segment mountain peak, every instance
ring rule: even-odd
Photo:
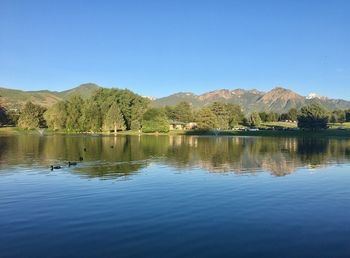
[[[274,88],[269,92],[274,92],[287,93],[294,92],[281,86],[277,86]]]
[[[305,99],[302,96],[288,89],[281,87],[275,87],[275,88],[265,94],[264,95],[261,99],[262,102],[267,103],[273,101],[279,100],[285,102],[285,103],[289,101],[302,101]]]
[[[316,99],[325,100],[329,98],[320,95],[316,93],[310,93],[307,97],[306,95],[306,99]]]

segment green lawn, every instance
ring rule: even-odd
[[[278,128],[297,128],[297,123],[287,122],[264,122],[266,123],[261,123],[262,127],[271,128],[273,127]]]
[[[341,124],[342,123],[337,123],[329,124],[330,128],[339,128],[350,129],[350,122],[348,122]]]

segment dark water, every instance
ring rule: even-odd
[[[75,136],[0,136],[0,257],[350,257],[350,139],[326,139],[226,137],[152,136],[87,137]],[[81,155],[85,160],[74,167],[68,167],[65,162],[78,160]],[[52,164],[65,166],[61,169],[51,172],[48,167]]]

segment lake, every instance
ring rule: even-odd
[[[114,137],[70,136],[2,135],[0,139],[0,257],[328,257],[350,257],[350,139],[235,137],[157,136],[120,136]],[[76,166],[68,166],[67,161],[79,161]],[[53,171],[49,170],[51,165],[63,167]]]

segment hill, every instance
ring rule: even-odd
[[[316,94],[311,94],[308,96],[302,96],[288,89],[277,87],[268,92],[263,92],[256,90],[247,90],[241,89],[231,90],[225,89],[217,90],[198,95],[189,92],[185,93],[178,93],[162,98],[157,99],[152,102],[152,105],[156,107],[162,107],[167,105],[172,106],[182,101],[186,101],[192,104],[194,108],[198,108],[209,105],[214,102],[221,102],[239,104],[245,112],[262,111],[286,112],[291,108],[300,108],[305,105],[311,103],[318,103],[326,108],[330,110],[339,109],[350,109],[350,101],[339,99],[330,99],[326,97],[319,96]]]
[[[44,90],[38,91],[26,91],[4,88],[0,88],[0,97],[1,95],[0,101],[1,105],[11,109],[11,108],[16,109],[20,108],[28,101],[47,107],[51,106],[59,101],[67,99],[74,95],[80,95],[84,97],[89,97],[96,90],[101,87],[91,83],[86,83],[88,84],[83,84],[77,87],[61,92]]]
[[[155,99],[148,97],[151,101],[151,105],[156,107],[173,106],[182,101],[190,102],[194,108],[198,108],[207,106],[216,101],[221,102],[239,104],[245,112],[262,111],[287,112],[291,107],[300,108],[305,105],[311,103],[317,103],[330,110],[339,109],[350,109],[350,101],[339,99],[332,99],[312,93],[307,96],[302,96],[288,89],[277,87],[270,91],[264,92],[253,89],[254,90],[237,89],[233,90],[225,89],[215,90],[199,95],[189,92],[180,92],[163,98]],[[28,101],[47,107],[51,106],[59,101],[67,99],[74,95],[80,95],[85,98],[91,96],[94,91],[102,87],[92,83],[87,83],[71,89],[59,92],[46,90],[36,91],[26,91],[4,88],[0,88],[0,104],[8,108],[20,108]]]

